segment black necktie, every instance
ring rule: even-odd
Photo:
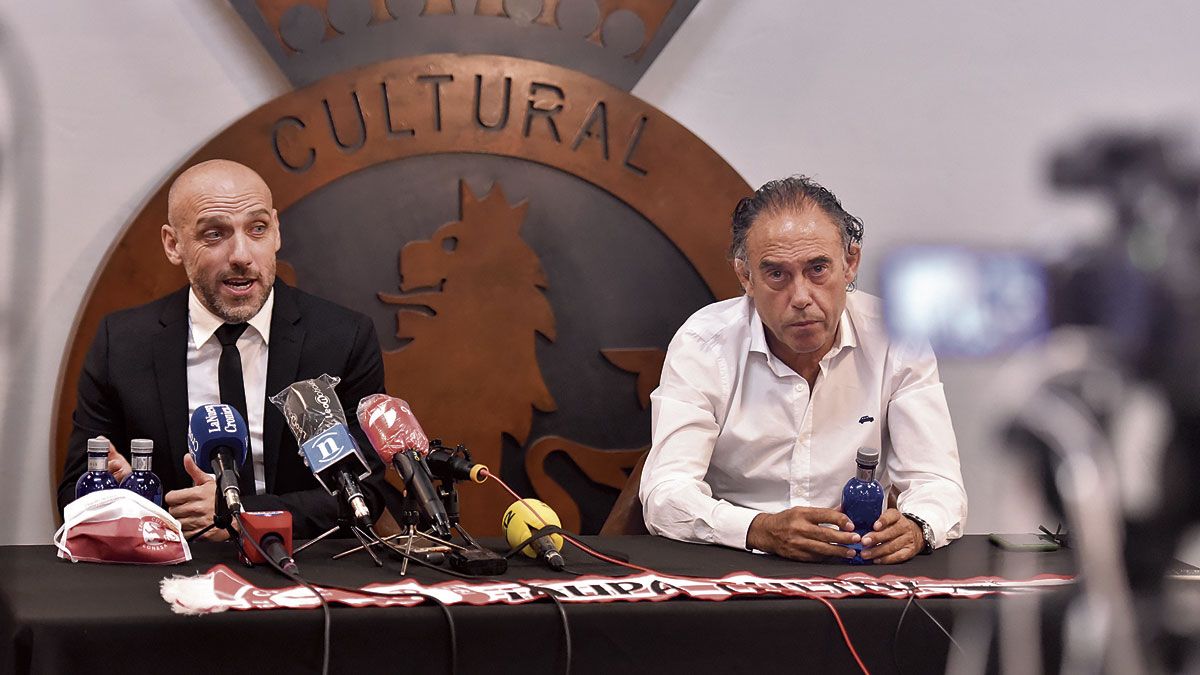
[[[237,324],[224,324],[216,330],[216,335],[222,347],[218,368],[218,378],[221,403],[229,405],[238,411],[249,426],[245,389],[240,354],[236,342],[249,326],[246,322]],[[252,453],[248,442],[246,462],[239,469],[239,488],[243,494],[256,494]]]

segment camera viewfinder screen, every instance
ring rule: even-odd
[[[1046,273],[1042,266],[1030,257],[1011,252],[983,251],[951,246],[915,246],[894,251],[884,261],[880,272],[886,324],[892,336],[901,339],[928,340],[939,355],[978,357],[1009,352],[1045,336],[1049,326]]]

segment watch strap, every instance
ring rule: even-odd
[[[921,555],[927,555],[932,553],[934,546],[934,536],[931,526],[923,519],[911,513],[902,513],[902,515],[917,524],[921,529],[924,542],[924,546],[919,553]]]

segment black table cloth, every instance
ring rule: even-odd
[[[159,594],[159,580],[166,576],[198,574],[221,562],[257,585],[276,588],[293,585],[267,568],[247,568],[237,563],[232,545],[197,543],[193,562],[171,567],[72,564],[55,558],[53,546],[0,546],[0,673],[296,673],[320,671],[322,615],[319,610],[230,611],[202,616],[174,615]],[[814,599],[758,597],[713,602],[690,599],[566,606],[573,646],[572,673],[859,672],[828,609]],[[850,571],[948,579],[1020,572],[1072,574],[1071,553],[1006,553],[988,544],[986,537],[970,536],[935,552],[892,567],[800,563],[716,547],[685,544],[648,536],[584,538],[590,545],[625,555],[633,562],[667,573],[716,577],[741,570],[768,577],[836,576]],[[333,605],[331,672],[449,673],[448,622],[438,607],[428,603],[411,608],[352,608]],[[525,605],[451,606],[456,631],[458,673],[559,673],[565,666],[561,620],[553,603],[542,601]],[[860,655],[872,673],[943,672],[951,646],[946,636],[916,607],[909,608],[896,640],[897,625],[907,601],[878,597],[853,597],[833,601]],[[389,558],[380,570],[363,553],[336,562],[328,556],[350,545],[344,541],[324,541],[298,557],[302,573],[313,582],[357,585],[397,579],[400,562]],[[998,597],[976,599],[929,598],[918,602],[949,629],[965,618],[994,618]],[[565,552],[569,570],[587,574],[624,576],[635,572],[595,560],[570,547]],[[1052,616],[1043,628],[1043,645],[1052,658],[1057,649],[1057,621],[1070,590],[1042,594]],[[541,579],[567,577],[519,556],[503,578]],[[410,575],[428,584],[448,579],[437,572],[410,567]],[[996,646],[973,645],[994,655]]]

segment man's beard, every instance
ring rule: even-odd
[[[243,323],[254,317],[261,309],[265,303],[271,289],[271,284],[265,284],[257,296],[246,298],[243,302],[236,304],[230,304],[221,295],[219,289],[223,282],[217,281],[215,287],[204,284],[193,284],[207,308],[226,323]],[[266,282],[265,278],[260,277],[260,281]]]

